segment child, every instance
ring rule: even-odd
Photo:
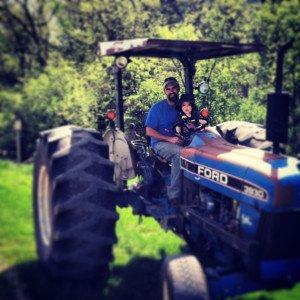
[[[207,124],[207,120],[203,119],[200,119],[200,116],[198,115],[198,111],[195,105],[194,95],[190,94],[182,94],[180,98],[179,104],[179,108],[181,111],[178,119],[175,125],[175,130],[176,134],[180,136],[183,139],[184,145],[188,145],[190,142],[191,137],[191,133],[193,133],[195,129],[202,125]]]

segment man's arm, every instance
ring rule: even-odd
[[[172,137],[164,135],[161,134],[152,128],[147,126],[146,129],[146,135],[150,137],[156,138],[158,140],[172,143],[177,144],[181,143],[180,142],[180,139],[178,137],[174,136]]]

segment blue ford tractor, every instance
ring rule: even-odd
[[[199,60],[265,51],[263,45],[249,44],[149,39],[130,40],[99,43],[99,56],[109,55],[115,57],[114,66],[116,97],[116,119],[113,111],[108,111],[109,129],[99,131],[72,126],[65,126],[42,132],[37,144],[34,175],[34,208],[37,250],[41,262],[54,276],[66,278],[90,277],[106,271],[112,258],[112,246],[116,242],[115,227],[118,216],[115,206],[131,206],[135,214],[154,217],[164,229],[171,230],[185,239],[195,255],[180,255],[166,258],[162,268],[162,293],[164,299],[221,299],[264,288],[271,289],[291,286],[300,280],[300,163],[298,159],[280,154],[280,143],[287,143],[287,126],[289,95],[282,92],[282,66],[286,46],[279,51],[277,64],[276,91],[268,95],[266,130],[245,122],[226,122],[213,127],[208,126],[192,132],[191,143],[181,152],[182,190],[180,202],[175,208],[168,202],[166,191],[170,181],[170,163],[155,154],[144,138],[137,134],[133,125],[130,140],[124,132],[124,116],[122,92],[122,71],[133,57],[152,57],[177,59],[183,64],[185,92],[193,94],[194,86],[195,64]],[[127,180],[139,177],[139,183],[127,187]],[[208,82],[203,82],[199,87],[200,93],[208,90]],[[271,145],[272,151],[265,150]]]

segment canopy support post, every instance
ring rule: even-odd
[[[192,61],[187,58],[183,58],[179,60],[182,64],[184,69],[185,83],[185,92],[191,94],[193,94],[193,78],[195,74],[196,71],[195,66],[195,61]]]
[[[122,73],[121,69],[114,65],[115,88],[116,94],[115,93],[116,103],[117,123],[117,127],[122,131],[124,131],[124,111],[123,102],[122,83]]]

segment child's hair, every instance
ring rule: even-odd
[[[178,107],[179,110],[182,111],[182,106],[183,102],[188,102],[190,103],[192,108],[192,112],[194,112],[198,109],[197,108],[195,104],[195,99],[193,95],[194,94],[185,93],[183,94],[182,94],[179,100]]]

